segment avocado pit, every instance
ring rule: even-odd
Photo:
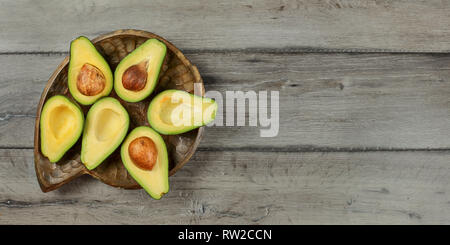
[[[87,96],[93,96],[98,94],[102,92],[105,87],[106,79],[103,73],[96,67],[87,63],[85,63],[82,67],[77,77],[77,82],[76,84],[79,92]]]
[[[139,137],[133,140],[129,145],[128,149],[128,153],[132,161],[135,165],[141,169],[146,170],[152,170],[156,163],[158,154],[156,146],[154,142],[148,137],[142,136],[144,137]]]
[[[139,63],[134,65],[127,68],[123,74],[122,79],[122,83],[124,88],[135,92],[142,90],[145,86],[147,81],[147,67],[148,61],[143,61]]]

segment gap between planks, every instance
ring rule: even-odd
[[[329,147],[303,146],[272,147],[255,147],[249,146],[251,147],[198,147],[196,151],[209,152],[269,152],[292,153],[353,153],[376,152],[450,152],[450,148],[393,148],[371,147],[358,148],[342,147],[337,148]],[[27,150],[34,149],[34,147],[26,146],[0,146],[0,150]]]
[[[446,54],[450,54],[450,50],[439,51],[429,50],[413,50],[381,49],[332,49],[308,47],[287,47],[283,48],[256,48],[234,49],[188,49],[180,50],[185,54],[222,54],[233,53],[256,54],[287,54],[285,55],[293,54],[310,53],[331,54],[335,53],[342,54],[348,53],[361,54],[378,54],[376,53],[385,54]],[[13,52],[0,52],[0,55],[30,55],[53,56],[62,56],[69,55],[69,52],[51,51],[15,51]]]

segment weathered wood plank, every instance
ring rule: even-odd
[[[304,148],[365,149],[450,148],[450,109],[450,55],[372,54],[261,54],[245,54],[237,53],[192,53],[187,56],[197,65],[204,78],[207,90],[216,90],[222,92],[239,90],[248,91],[277,90],[280,94],[280,123],[279,136],[272,138],[260,138],[260,127],[208,127],[201,147],[220,148],[261,147],[287,151],[294,151]],[[64,58],[60,55],[0,55],[0,147],[32,147],[34,118],[37,102],[48,78],[59,62]]]
[[[122,190],[107,186],[88,176],[82,177],[53,192],[44,194],[40,192],[33,169],[32,150],[0,150],[0,224],[114,224],[118,223],[129,224],[303,224],[450,224],[450,207],[448,203],[450,196],[450,166],[448,162],[450,152],[417,152],[313,153],[221,152],[199,151],[187,165],[171,178],[171,191],[160,201],[153,200],[141,190]]]
[[[67,51],[71,40],[80,35],[85,35],[92,38],[100,34],[123,28],[131,28],[148,30],[159,34],[172,41],[182,49],[246,49],[253,48],[294,50],[301,49],[325,49],[370,50],[446,52],[450,51],[450,32],[448,23],[450,23],[450,4],[446,1],[402,0],[398,1],[350,0],[304,1],[294,0],[272,1],[268,0],[230,2],[216,1],[176,1],[172,0],[144,1],[42,1],[20,0],[18,1],[1,1],[0,6],[0,52],[42,52]]]

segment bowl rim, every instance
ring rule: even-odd
[[[34,161],[36,176],[41,189],[44,192],[48,192],[54,190],[76,178],[84,174],[88,174],[108,185],[116,187],[120,187],[108,182],[95,172],[91,171],[84,167],[80,172],[63,181],[53,185],[47,186],[42,183],[39,175],[38,162],[40,151],[39,146],[40,142],[40,119],[43,106],[48,96],[48,92],[53,85],[56,79],[63,69],[65,69],[69,62],[70,54],[68,54],[58,66],[48,80],[42,93],[37,107],[34,132]],[[194,77],[195,83],[199,83],[201,87],[200,91],[197,90],[195,94],[200,96],[204,96],[205,92],[203,81],[201,76],[196,66],[192,64],[190,60],[174,45],[163,37],[147,31],[134,29],[121,29],[103,34],[91,39],[91,42],[95,45],[104,40],[113,37],[128,36],[132,36],[146,38],[155,38],[165,43],[167,48],[171,50],[190,71]],[[193,143],[188,150],[183,160],[172,168],[169,172],[169,176],[172,176],[189,161],[197,149],[200,142],[203,137],[204,131],[204,126],[199,128],[197,134]]]

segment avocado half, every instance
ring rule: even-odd
[[[100,164],[120,145],[127,133],[129,125],[129,116],[127,112],[117,99],[111,97],[107,97],[99,100],[90,108],[87,115],[82,139],[81,160],[90,171],[95,168]]]
[[[150,103],[147,113],[148,120],[151,127],[160,133],[166,135],[171,135],[180,134],[205,125],[213,121],[215,118],[218,106],[214,99],[197,96],[181,90],[166,90],[157,95]]]
[[[56,95],[47,100],[44,105],[41,113],[40,122],[41,153],[48,158],[50,162],[58,162],[63,156],[78,140],[82,132],[84,121],[84,116],[78,105],[72,102],[67,98],[61,95]]]
[[[103,57],[97,50],[90,40],[83,36],[81,36],[71,42],[70,49],[70,57],[68,73],[68,83],[69,91],[75,100],[84,105],[91,105],[100,98],[109,95],[113,86],[113,77],[112,72],[108,64]]]
[[[157,132],[150,128],[145,126],[141,126],[134,129],[127,137],[123,143],[121,149],[121,158],[125,167],[130,174],[145,190],[149,195],[156,199],[160,199],[163,195],[169,191],[168,170],[168,158],[167,149],[164,141],[160,135]]]
[[[159,76],[160,69],[166,54],[166,45],[162,42],[156,39],[149,39],[128,55],[118,64],[114,74],[114,88],[117,95],[122,99],[129,102],[137,102],[142,100],[149,96],[156,86]]]

